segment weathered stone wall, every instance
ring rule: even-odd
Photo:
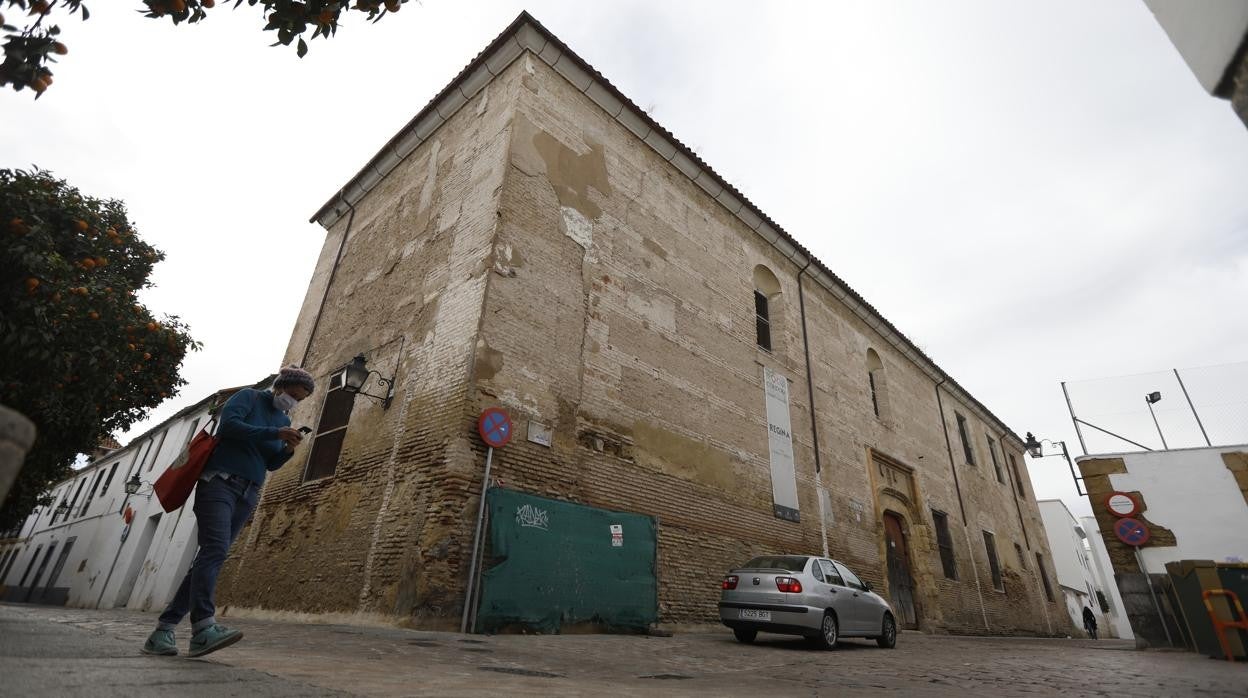
[[[886,507],[902,517],[908,529],[922,628],[962,632],[1065,632],[1061,603],[1046,604],[1035,572],[1036,550],[1052,568],[1029,481],[1026,499],[1016,498],[1003,447],[1011,450],[1023,474],[1021,443],[989,431],[974,409],[940,389],[956,465],[951,466],[934,381],[809,278],[804,282],[822,470],[816,473],[798,299],[799,269],[540,61],[523,59],[509,170],[501,200],[502,221],[476,358],[477,389],[483,402],[502,402],[517,421],[520,439],[495,457],[495,471],[504,483],[531,492],[658,516],[661,618],[673,622],[714,622],[720,575],[758,552],[821,552],[825,527],[830,552],[886,591],[882,517]],[[801,523],[773,517],[762,367],[766,365],[788,377]],[[755,346],[753,269],[764,264],[779,280],[780,291],[771,301],[773,350]],[[960,579],[944,580],[931,519],[932,507],[948,513]],[[911,470],[906,498],[885,493],[886,484],[872,466],[875,451]],[[874,416],[867,377],[867,349],[874,349],[883,360],[882,415]],[[993,591],[981,530],[995,532],[1006,591]],[[964,463],[954,412],[970,420],[977,466]],[[550,448],[521,440],[527,419],[554,427]],[[997,482],[984,439],[995,438],[1005,482]],[[957,468],[966,515],[964,522],[951,468]],[[819,483],[829,490],[821,528]],[[1020,565],[1013,542],[1018,541],[1029,559]]]
[[[479,98],[466,105],[390,174],[330,230],[285,358],[287,363],[302,363],[317,377],[319,390],[292,413],[292,423],[316,427],[332,373],[361,352],[383,376],[398,375],[393,405],[387,411],[376,401],[357,396],[335,475],[303,483],[303,471],[312,445],[304,445],[284,468],[271,475],[258,510],[227,563],[220,585],[219,603],[315,611],[363,611],[414,617],[433,627],[456,626],[462,601],[461,571],[469,487],[480,466],[471,445],[474,397],[468,389],[494,239],[517,80],[500,76]],[[381,395],[385,388],[372,381],[365,390]],[[326,286],[330,289],[318,322],[317,315]],[[351,230],[333,271],[348,224]]]
[[[1022,465],[1021,443],[992,432],[980,411],[934,380],[770,246],[551,69],[526,53],[438,130],[330,230],[285,360],[304,363],[322,382],[359,351],[384,375],[397,370],[398,387],[392,408],[358,397],[335,476],[304,484],[302,474],[309,447],[271,478],[257,513],[228,563],[220,587],[220,603],[317,611],[364,611],[397,614],[429,628],[457,625],[484,453],[472,422],[482,406],[504,404],[514,417],[517,439],[495,454],[495,477],[503,484],[533,493],[657,516],[661,619],[666,622],[715,622],[719,576],[757,553],[830,551],[887,594],[883,518],[886,510],[902,518],[912,560],[920,627],[933,632],[1064,632],[1061,605],[1043,603],[1034,557],[1038,550],[1052,570],[1033,495],[1017,498],[1003,449],[998,452],[1006,482],[997,482],[984,438],[989,434]],[[788,377],[800,524],[774,517],[763,379],[764,366]],[[762,264],[774,275],[771,352],[755,346],[754,269]],[[947,512],[958,569],[956,581],[943,578],[931,510]],[[798,293],[805,293],[820,463],[817,472]],[[994,531],[1006,590],[993,591],[981,530]],[[964,463],[954,413],[970,421],[977,465]],[[291,416],[296,424],[316,425],[325,385]],[[867,378],[869,349],[878,354],[877,391],[882,414],[874,415]],[[553,428],[549,448],[524,439],[529,420]]]

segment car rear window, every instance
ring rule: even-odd
[[[804,569],[809,558],[804,556],[764,556],[753,558],[743,566],[746,568],[765,569],[782,569],[788,571],[796,571],[800,572]]]

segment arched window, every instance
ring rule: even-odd
[[[867,355],[868,381],[873,410],[876,417],[881,419],[884,412],[886,401],[886,383],[882,361],[875,350],[868,348]]]
[[[773,322],[771,306],[780,294],[780,286],[778,280],[772,271],[763,265],[758,265],[753,269],[754,300],[756,319],[756,342],[760,348],[770,351],[773,345],[772,340],[772,332]]]

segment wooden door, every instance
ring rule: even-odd
[[[887,512],[884,517],[889,591],[889,599],[898,615],[898,623],[904,628],[917,629],[917,618],[914,601],[914,590],[908,545],[900,518],[893,514]]]

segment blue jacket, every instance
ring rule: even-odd
[[[247,388],[237,392],[226,402],[218,416],[219,424],[216,433],[220,440],[205,466],[205,473],[214,470],[241,476],[257,484],[263,484],[267,471],[277,470],[294,455],[284,449],[284,444],[278,437],[278,429],[290,426],[289,417],[274,406],[272,392]]]

